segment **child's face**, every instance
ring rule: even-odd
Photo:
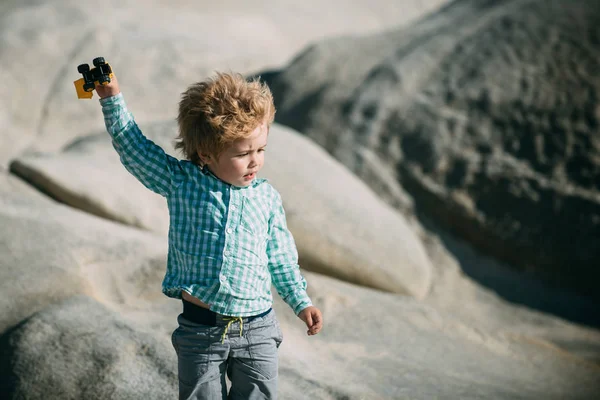
[[[203,161],[207,164],[210,170],[220,179],[234,186],[242,187],[250,185],[264,164],[264,155],[268,137],[268,125],[264,122],[254,130],[248,138],[236,140],[233,144],[223,151],[218,158],[212,157],[202,157]]]

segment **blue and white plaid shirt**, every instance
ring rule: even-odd
[[[123,94],[100,100],[107,130],[125,168],[149,189],[166,198],[170,215],[169,241],[167,267],[162,286],[163,293],[170,297],[181,298],[181,291],[184,290],[209,305],[212,311],[225,315],[242,317],[256,315],[269,309],[272,305],[271,282],[282,298],[297,314],[312,304],[306,292],[306,282],[299,271],[297,250],[293,238],[287,227],[281,196],[265,179],[255,179],[249,187],[237,187],[221,181],[208,170],[189,161],[179,160],[166,154],[160,147],[144,136],[126,107]]]

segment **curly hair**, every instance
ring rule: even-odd
[[[266,84],[262,83],[256,78],[248,81],[240,74],[217,73],[215,77],[191,85],[182,95],[179,105],[178,121],[179,133],[175,143],[175,148],[181,150],[186,158],[197,164],[202,165],[198,152],[216,157],[238,138],[247,138],[254,129],[264,122],[270,126],[274,120],[275,110],[272,93]]]

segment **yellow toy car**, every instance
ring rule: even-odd
[[[88,64],[82,64],[77,67],[78,72],[84,76],[74,82],[77,93],[79,99],[91,99],[93,96],[93,91],[95,88],[96,84],[107,85],[111,80],[114,77],[111,66],[107,63],[103,57],[98,57],[92,60],[95,68],[91,69]]]

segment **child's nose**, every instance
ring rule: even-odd
[[[257,166],[258,164],[257,156],[256,155],[252,155],[250,159],[249,166],[251,168]]]

